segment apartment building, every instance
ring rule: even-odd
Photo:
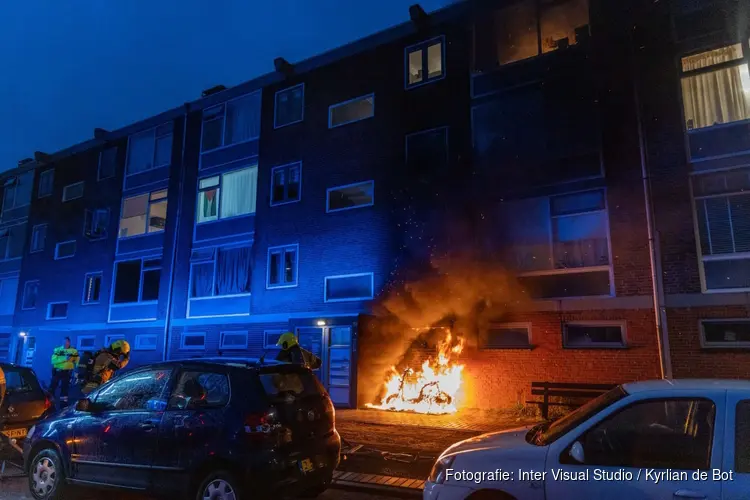
[[[374,319],[383,301],[436,274],[434,260],[448,258],[471,267],[486,266],[477,289],[508,288],[504,293],[470,296],[482,305],[454,323],[467,338],[464,405],[479,407],[507,406],[525,399],[531,381],[616,382],[665,376],[746,376],[748,308],[743,226],[747,147],[747,27],[738,25],[738,1],[615,4],[601,0],[462,2],[428,16],[414,6],[409,22],[300,63],[276,60],[277,71],[229,89],[213,89],[200,99],[117,131],[96,130],[95,139],[23,165],[4,175],[2,226],[7,257],[0,262],[0,356],[33,365],[42,378],[49,376],[49,352],[67,336],[83,351],[126,337],[133,348],[133,364],[201,356],[275,356],[278,335],[290,330],[325,361],[319,375],[339,406],[355,406],[374,400],[383,369],[398,359],[381,359],[387,342]]]

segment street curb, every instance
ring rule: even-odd
[[[425,480],[372,474],[336,471],[333,478],[332,487],[344,489],[353,489],[357,490],[383,493],[387,493],[392,496],[397,496],[407,498],[421,498]]]
[[[355,492],[372,493],[378,493],[386,495],[390,497],[395,497],[409,499],[417,499],[422,498],[422,494],[421,490],[417,490],[406,488],[383,486],[372,484],[336,480],[335,480],[331,483],[331,488]]]

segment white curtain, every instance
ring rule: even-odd
[[[256,208],[257,174],[257,167],[248,168],[223,174],[222,181],[221,214],[221,218],[224,218],[254,213]]]
[[[746,119],[750,118],[750,103],[748,103],[748,94],[750,90],[750,77],[747,64],[740,65],[681,78],[685,118],[688,129],[699,128]],[[683,71],[690,71],[708,67],[737,59],[737,46],[731,46],[683,58],[682,63]]]
[[[255,93],[227,103],[226,120],[226,136],[224,142],[225,145],[234,144],[259,137],[260,119],[260,93]]]

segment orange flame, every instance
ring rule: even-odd
[[[385,394],[379,405],[367,404],[370,408],[395,411],[408,411],[429,414],[438,414],[455,413],[458,409],[456,405],[456,397],[462,385],[462,376],[464,365],[455,362],[452,357],[460,355],[464,347],[464,339],[459,336],[454,340],[450,331],[443,340],[438,343],[437,350],[437,355],[425,361],[419,369],[408,368],[402,373],[398,373],[394,367],[390,368],[392,372],[385,384]]]

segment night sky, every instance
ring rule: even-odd
[[[409,6],[416,0],[380,0],[376,3],[347,0],[64,0],[23,0],[0,5],[0,94],[4,101],[0,115],[0,171],[11,168],[37,150],[50,153],[93,137],[93,128],[115,129],[199,97],[202,90],[220,83],[229,87],[273,70],[273,59],[281,55],[293,63],[407,20]],[[424,10],[431,11],[447,5],[453,0],[420,0]]]

